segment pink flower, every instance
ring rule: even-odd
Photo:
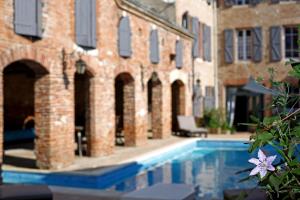
[[[258,154],[258,158],[260,159],[252,158],[247,162],[249,162],[256,165],[256,167],[250,172],[250,176],[253,176],[259,173],[261,178],[263,178],[267,173],[267,171],[273,171],[275,170],[274,166],[272,166],[273,161],[276,159],[276,155],[267,157],[266,156],[259,148]]]

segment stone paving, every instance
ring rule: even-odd
[[[113,155],[108,156],[104,157],[93,158],[89,157],[76,157],[74,164],[59,171],[74,171],[88,169],[90,170],[95,169],[104,169],[130,162],[135,160],[136,158],[153,151],[158,151],[163,148],[185,141],[198,139],[200,138],[189,138],[183,137],[171,136],[170,138],[162,140],[158,140],[154,139],[148,141],[147,145],[143,146],[135,147],[117,147]],[[34,167],[32,163],[34,160],[34,152],[24,148],[25,149],[13,149],[5,151],[5,156],[9,159],[4,163],[3,168],[5,170],[31,171],[39,172],[51,172],[47,170],[40,170]],[[207,139],[218,140],[248,140],[250,135],[249,133],[238,133],[230,135],[224,134],[209,134]],[[24,161],[23,166],[19,165],[16,161]]]

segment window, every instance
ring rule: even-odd
[[[297,27],[286,27],[285,30],[285,57],[288,58],[298,58],[299,56],[299,46],[298,41],[300,38],[298,33],[299,31]]]
[[[189,27],[188,22],[189,24],[189,17],[188,12],[185,12],[182,17],[182,27],[186,29],[190,28]]]
[[[240,30],[237,32],[238,44],[238,59],[241,60],[248,60],[252,58],[252,37],[251,30]]]
[[[235,0],[234,3],[236,5],[245,5],[249,4],[249,0]]]

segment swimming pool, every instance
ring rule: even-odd
[[[251,156],[247,151],[248,145],[240,141],[214,141],[199,140],[186,143],[180,146],[177,146],[163,152],[139,159],[135,162],[129,163],[109,171],[92,170],[64,173],[52,173],[48,174],[38,173],[27,173],[8,171],[3,172],[4,182],[15,183],[21,183],[44,184],[73,187],[113,190],[127,192],[153,185],[160,182],[167,183],[182,183],[191,184],[199,189],[199,196],[206,199],[217,198],[222,198],[224,189],[247,188],[255,186],[255,182],[249,182],[238,183],[241,179],[247,177],[247,173],[237,175],[236,172],[253,166],[247,162],[250,157],[256,157],[256,152]]]

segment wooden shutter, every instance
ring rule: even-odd
[[[193,23],[193,17],[189,15],[188,16],[188,30],[191,34],[192,33]]]
[[[203,43],[203,60],[206,61],[207,59],[207,33],[206,26],[204,23],[202,27],[203,29],[203,39],[202,37]]]
[[[76,39],[76,43],[80,46],[90,48],[96,48],[96,0],[76,0],[75,3],[75,18],[76,24],[75,22]]]
[[[273,61],[280,61],[282,58],[281,39],[281,27],[277,26],[272,26],[274,27],[270,27],[270,60]]]
[[[22,35],[38,37],[42,37],[42,4],[40,0],[15,0],[14,3],[14,24],[15,32],[18,34]]]
[[[119,24],[118,36],[119,38],[118,42],[119,48],[119,55],[123,57],[131,57],[132,53],[131,44],[131,32],[130,21],[128,16],[124,17],[122,17]]]
[[[232,51],[234,50],[233,45],[234,47],[233,40],[233,30],[231,29],[228,29],[224,30],[224,39],[225,39],[224,43],[225,48],[224,52],[225,58],[225,62],[229,64],[232,63],[233,63],[234,58],[233,55],[234,52]]]
[[[159,53],[159,42],[158,31],[156,30],[151,30],[150,37],[150,58],[151,62],[155,64],[159,63],[160,58]]]
[[[199,57],[202,58],[203,58],[204,53],[203,40],[203,24],[199,22],[199,35],[198,39],[199,45],[198,43],[199,51]]]
[[[204,25],[203,28],[203,41],[204,53],[203,60],[206,61],[211,61],[211,34],[210,36],[211,32],[210,27],[206,25]]]
[[[253,44],[252,44],[253,46],[252,51],[253,51],[252,53],[253,57],[253,61],[258,62],[260,62],[262,59],[262,43],[263,45],[262,36],[262,28],[260,27],[256,27],[252,29],[253,41],[252,39]]]
[[[176,64],[176,68],[182,68],[183,64],[183,45],[181,40],[177,40],[176,43],[176,59],[175,57]]]
[[[195,58],[199,57],[199,22],[198,18],[194,17],[192,21],[192,32],[194,36],[193,47],[193,52],[192,50],[193,56],[193,58]]]
[[[209,26],[207,26],[207,61],[211,62],[211,27]]]

